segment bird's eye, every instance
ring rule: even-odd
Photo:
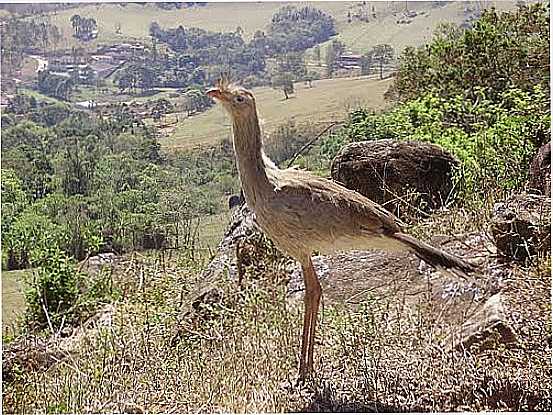
[[[243,96],[239,95],[235,97],[235,102],[240,103],[241,103],[245,102],[245,98]]]

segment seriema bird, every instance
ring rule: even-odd
[[[278,248],[298,261],[301,265],[305,286],[304,309],[304,320],[299,373],[299,381],[304,380],[313,370],[313,355],[315,331],[321,292],[321,287],[311,260],[313,251],[325,253],[355,249],[380,249],[390,251],[409,251],[433,266],[456,269],[466,272],[473,271],[473,266],[460,258],[433,247],[413,237],[401,232],[399,220],[379,205],[358,193],[329,180],[315,176],[306,171],[295,169],[280,169],[264,154],[255,98],[250,91],[233,85],[226,79],[221,79],[215,88],[208,90],[207,95],[222,104],[232,120],[233,142],[241,184],[247,205],[255,214],[256,221],[266,235],[270,237]]]

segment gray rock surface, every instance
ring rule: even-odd
[[[437,246],[470,259],[485,258],[481,263],[482,272],[468,280],[450,272],[436,270],[408,253],[392,253],[373,250],[369,251],[354,251],[325,256],[314,256],[313,262],[323,286],[323,304],[344,304],[349,307],[355,307],[370,299],[395,307],[400,306],[415,310],[422,308],[433,315],[427,317],[437,325],[437,340],[447,346],[457,348],[483,342],[500,329],[500,341],[509,342],[516,338],[510,326],[505,312],[496,310],[497,301],[491,298],[500,298],[503,280],[509,274],[508,267],[489,260],[489,252],[494,250],[493,242],[482,233],[468,236],[462,239],[442,237],[431,241]],[[240,275],[240,264],[246,256],[248,261],[261,261],[273,248],[269,247],[254,223],[253,214],[243,206],[234,216],[215,257],[204,272],[201,279],[205,282],[203,289],[195,293],[188,303],[199,313],[203,301],[221,301],[221,294],[216,287],[217,280],[227,274],[236,284],[237,289],[244,284]],[[285,261],[287,277],[285,281],[289,306],[301,306],[304,288],[300,267],[293,260]],[[253,255],[250,250],[258,250]]]

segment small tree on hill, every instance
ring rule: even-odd
[[[272,88],[282,90],[283,94],[284,92],[285,99],[289,99],[289,96],[294,93],[294,89],[293,76],[290,72],[284,72],[282,73],[278,73],[274,75],[271,79]]]
[[[380,79],[383,79],[383,69],[384,65],[390,63],[394,56],[394,50],[392,46],[388,44],[381,44],[375,46],[370,53],[371,53],[373,59],[379,63],[380,71]]]

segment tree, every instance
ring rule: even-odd
[[[429,45],[423,48],[406,48],[401,57],[397,76],[394,82],[394,88],[401,99],[407,99],[426,91],[434,90],[444,96],[462,94],[476,101],[478,96],[484,92],[493,97],[497,97],[504,91],[517,87],[525,91],[531,91],[538,84],[549,92],[550,88],[549,8],[541,3],[518,7],[516,11],[508,12],[499,12],[493,9],[485,10],[480,18],[469,29],[462,31],[441,27]]]
[[[276,73],[271,79],[271,84],[274,89],[280,89],[284,93],[285,99],[289,99],[289,95],[294,94],[294,79],[292,74],[288,72],[281,73]]]
[[[97,27],[97,23],[94,18],[90,18],[82,17],[79,15],[73,15],[70,19],[72,26],[74,30],[74,37],[84,41],[90,40],[94,37],[93,34]]]
[[[151,111],[153,119],[158,122],[168,113],[174,109],[173,105],[168,99],[162,98],[156,101],[153,106]]]
[[[269,37],[271,40],[273,53],[282,53],[303,51],[320,43],[324,42],[336,34],[334,19],[326,13],[309,5],[298,9],[296,6],[284,6],[277,11],[272,17],[268,32]]]
[[[80,15],[76,14],[76,15],[71,16],[70,20],[74,31],[74,36],[78,38],[80,30],[81,22],[82,19]]]
[[[191,88],[184,93],[184,101],[183,106],[188,116],[192,115],[193,113],[200,112],[208,108],[213,105],[212,100],[198,88]]]
[[[379,63],[380,71],[380,79],[383,79],[383,69],[384,65],[390,63],[393,58],[394,54],[394,50],[392,46],[388,44],[381,44],[373,47],[372,51],[370,53],[373,59]]]
[[[307,73],[306,66],[304,61],[303,52],[288,52],[288,53],[280,55],[277,58],[276,72],[281,73],[287,73],[292,77],[294,81],[299,81],[304,80]]]
[[[335,40],[327,46],[327,50],[325,60],[327,71],[327,76],[332,77],[335,71],[338,66],[339,59],[345,50],[345,45],[341,41]]]
[[[320,66],[321,64],[321,50],[319,45],[316,45],[313,49],[314,57],[317,62],[317,65]]]
[[[364,75],[369,75],[372,67],[373,61],[373,54],[369,52],[363,55],[361,59],[361,74]]]

